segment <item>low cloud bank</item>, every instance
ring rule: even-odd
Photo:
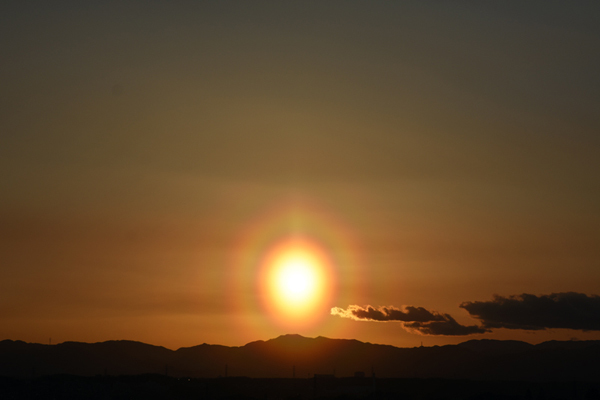
[[[480,301],[464,302],[459,306],[466,310],[471,316],[480,320],[484,328],[499,328],[533,330],[542,330],[552,328],[559,328],[589,331],[600,331],[600,296],[593,295],[589,296],[582,293],[566,292],[538,296],[524,293],[520,295],[505,297],[495,295],[492,301]]]
[[[454,336],[475,334],[488,332],[490,330],[483,327],[474,325],[470,326],[461,325],[448,314],[439,313],[435,311],[430,311],[422,307],[406,306],[401,309],[392,306],[375,308],[371,306],[362,307],[357,305],[351,305],[346,309],[335,307],[331,309],[331,314],[359,321],[376,321],[385,322],[394,321],[401,322],[405,329],[427,335],[441,335]]]

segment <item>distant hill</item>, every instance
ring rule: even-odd
[[[110,341],[99,343],[67,342],[55,345],[45,345],[6,340],[0,342],[0,376],[26,377],[56,374],[71,374],[85,376],[104,375],[131,375],[157,373],[178,377],[207,377],[232,376],[298,378],[311,377],[315,374],[333,374],[338,377],[351,376],[360,370],[370,377],[372,370],[377,377],[469,379],[482,380],[521,380],[600,381],[600,341],[554,341],[533,345],[520,341],[471,340],[457,345],[405,348],[367,343],[355,340],[329,339],[324,337],[308,338],[297,335],[285,335],[266,341],[255,341],[239,347],[231,347],[204,344],[175,351],[134,341]]]

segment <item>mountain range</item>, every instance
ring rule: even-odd
[[[54,345],[47,345],[8,340],[0,341],[0,376],[15,377],[33,377],[58,374],[68,374],[84,376],[113,375],[166,374],[170,376],[207,378],[241,376],[256,378],[305,378],[320,374],[339,377],[361,375],[385,378],[433,378],[487,380],[570,381],[600,381],[600,341],[551,341],[534,345],[521,341],[471,340],[455,345],[407,348],[361,342],[356,340],[303,337],[299,335],[283,335],[274,339],[253,342],[237,347],[204,344],[175,350],[133,341],[109,341],[97,343],[66,342]]]

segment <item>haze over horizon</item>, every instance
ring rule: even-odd
[[[600,340],[600,2],[521,2],[323,2],[99,2],[37,1],[0,4],[0,90],[0,338],[40,343],[73,341],[92,342],[127,339],[173,348],[209,343],[237,346],[290,333],[404,346],[456,344],[471,339],[514,339],[536,344],[548,340]]]

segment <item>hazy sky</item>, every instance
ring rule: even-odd
[[[345,338],[404,346],[456,343],[473,338],[509,338],[530,341],[600,337],[600,274],[600,3],[596,1],[424,1],[343,1],[171,1],[53,1],[3,2],[0,6],[0,339],[48,342],[130,339],[175,348],[208,342],[235,346],[288,333]],[[313,322],[277,319],[261,289],[260,259],[277,242],[298,236],[315,242],[329,261],[326,294]],[[534,323],[522,310],[548,311],[548,319]],[[497,305],[500,321],[487,312]]]

